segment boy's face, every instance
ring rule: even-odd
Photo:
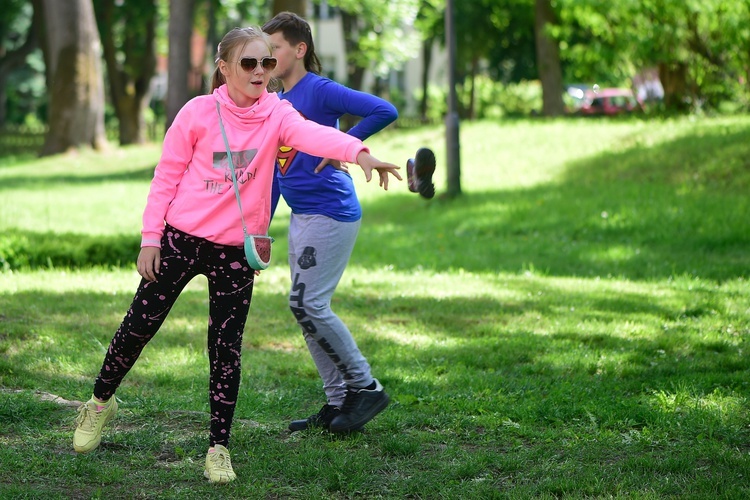
[[[295,68],[298,63],[303,61],[305,50],[305,44],[301,43],[300,44],[292,45],[285,39],[282,32],[277,32],[270,35],[270,39],[273,51],[273,55],[278,61],[276,68],[272,74],[273,77],[283,80],[289,76]]]

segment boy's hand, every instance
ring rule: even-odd
[[[337,170],[343,171],[344,172],[349,173],[348,164],[344,162],[337,160],[333,160],[328,158],[324,158],[316,168],[315,167],[314,173],[318,173],[322,170],[328,165],[330,165]]]

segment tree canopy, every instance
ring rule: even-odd
[[[747,110],[750,103],[750,2],[733,0],[626,0],[617,2],[602,0],[476,0],[455,2],[457,42],[456,72],[467,117],[472,115],[478,77],[500,87],[539,79],[548,98],[563,84],[579,83],[606,86],[631,86],[642,71],[657,74],[664,89],[664,107],[685,111],[725,109]],[[326,0],[341,16],[348,72],[345,84],[354,88],[378,92],[387,88],[362,89],[366,71],[376,75],[375,84],[385,88],[385,78],[422,53],[424,63],[421,114],[425,116],[429,91],[429,66],[446,62],[431,60],[433,44],[444,44],[444,0]],[[148,85],[156,69],[157,55],[166,55],[170,0],[75,0],[77,11],[92,4],[96,13],[102,60],[106,62],[108,108],[117,116],[121,144],[143,141],[143,113],[149,102]],[[55,7],[45,0],[5,0],[0,11],[0,123],[25,121],[24,113],[50,112],[51,87],[40,99],[38,84],[30,85],[45,69],[40,47],[48,51],[60,48],[44,46],[44,42],[59,39],[40,32],[31,5]],[[238,25],[261,24],[277,9],[307,10],[316,0],[191,0],[196,14],[187,20],[188,28],[206,40],[206,69],[220,35]],[[194,71],[193,66],[182,64],[175,72]],[[183,92],[176,102],[183,102],[191,94]],[[548,18],[538,25],[540,11]],[[542,64],[542,57],[554,56]],[[558,71],[561,77],[549,78]]]

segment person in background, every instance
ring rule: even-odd
[[[293,432],[310,428],[321,428],[337,433],[360,429],[388,405],[389,397],[380,382],[372,376],[370,364],[360,350],[350,330],[331,308],[332,297],[350,259],[361,222],[362,212],[352,179],[346,166],[334,160],[283,146],[278,154],[276,179],[281,194],[291,210],[288,238],[291,282],[289,306],[300,327],[313,361],[322,380],[327,401],[316,414],[289,423],[289,430]],[[315,51],[311,30],[307,21],[292,12],[281,12],[264,24],[263,30],[270,35],[274,57],[279,61],[272,76],[281,82],[280,98],[290,102],[308,120],[337,129],[341,117],[348,114],[362,119],[346,133],[363,141],[394,122],[398,116],[396,108],[387,101],[367,93],[353,90],[320,75],[321,66]]]
[[[284,144],[306,152],[360,164],[369,182],[373,169],[378,171],[381,186],[387,190],[390,174],[400,180],[397,166],[376,160],[358,138],[302,118],[292,105],[266,90],[276,63],[268,37],[257,27],[231,29],[219,44],[211,94],[194,98],[181,109],[165,136],[161,158],[155,170],[143,216],[142,241],[136,267],[142,278],[131,305],[108,348],[90,400],[79,407],[73,441],[75,452],[92,452],[101,442],[103,426],[113,419],[119,406],[114,394],[144,348],[159,329],[182,290],[195,275],[202,274],[208,279],[209,304],[208,335],[210,428],[204,475],[211,483],[227,483],[236,478],[227,448],[240,385],[242,337],[251,300],[256,272],[249,266],[243,247],[244,237],[230,169],[233,163],[249,233],[266,234],[271,214],[272,182],[278,148]],[[230,163],[219,123],[224,125],[232,157]]]

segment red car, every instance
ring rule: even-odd
[[[591,90],[586,90],[583,101],[578,111],[581,115],[606,115],[610,116],[633,112],[642,111],[642,107],[640,102],[636,98],[631,90],[622,88],[605,88],[597,91]]]

